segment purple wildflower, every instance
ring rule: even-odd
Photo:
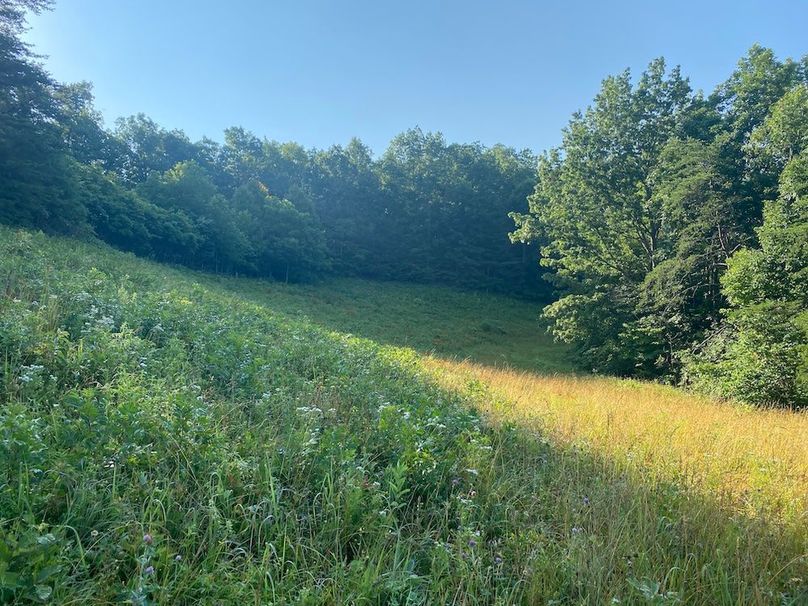
[[[153,542],[153,538],[151,534],[147,533],[143,535],[143,542],[147,544],[151,544]]]
[[[144,571],[144,572],[146,575],[150,575],[154,573],[154,567],[150,565],[151,566],[146,567]]]

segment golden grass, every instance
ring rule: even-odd
[[[667,482],[711,496],[725,507],[749,517],[763,516],[805,529],[808,525],[808,413],[779,410],[752,409],[689,394],[675,388],[642,382],[599,377],[543,376],[528,372],[432,358],[428,363],[444,385],[461,389],[471,379],[481,381],[495,397],[483,400],[484,412],[497,421],[511,421],[539,430],[556,443],[581,446],[623,468],[647,482]]]

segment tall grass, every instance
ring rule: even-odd
[[[594,379],[548,378],[450,361],[426,360],[414,350],[391,346],[405,340],[423,354],[441,335],[439,352],[479,355],[491,349],[529,368],[541,351],[557,357],[547,367],[563,365],[546,341],[531,351],[527,303],[509,302],[516,319],[484,317],[500,299],[433,288],[348,281],[305,287],[284,287],[177,271],[96,246],[0,228],[0,602],[15,604],[648,604],[800,604],[806,601],[805,465],[804,416],[730,408],[650,385]],[[392,319],[385,314],[384,301],[397,311]]]
[[[555,517],[573,519],[581,508],[567,505],[586,494],[587,530],[598,538],[583,564],[591,587],[602,587],[606,597],[617,566],[615,555],[630,558],[635,571],[637,558],[653,564],[656,572],[646,571],[652,587],[668,587],[688,603],[808,603],[808,413],[755,409],[688,394],[670,387],[633,381],[593,377],[545,376],[525,371],[433,358],[428,363],[441,385],[475,394],[488,420],[507,426],[514,423],[549,442],[558,457],[557,466],[544,469],[555,475],[562,494]],[[796,588],[791,599],[773,590],[778,583]]]
[[[452,377],[473,377],[488,386],[499,398],[484,408],[489,418],[514,421],[538,431],[561,444],[587,447],[614,461],[643,471],[648,478],[672,482],[713,495],[752,515],[760,513],[805,524],[808,513],[808,413],[776,409],[764,410],[714,400],[656,384],[609,378],[590,377],[550,376],[471,363],[439,360],[432,363],[444,371],[441,375],[444,382],[450,382]]]

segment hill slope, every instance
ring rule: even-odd
[[[528,305],[438,289],[344,281],[312,287],[289,287],[175,271],[100,247],[0,228],[0,404],[0,601],[12,603],[408,604],[799,603],[806,595],[804,458],[790,434],[769,442],[773,459],[795,451],[789,465],[760,467],[774,479],[764,497],[748,499],[688,478],[693,469],[666,461],[682,475],[662,473],[650,440],[643,465],[626,463],[641,455],[603,447],[609,440],[581,426],[581,440],[566,439],[534,402],[556,400],[548,384],[531,385],[529,399],[505,388],[506,371],[419,356],[415,351],[381,345],[337,330],[489,363],[504,360],[523,368],[565,369],[565,355],[544,341],[533,351]],[[741,410],[756,422],[804,427],[805,416],[775,417]],[[592,384],[569,377],[569,388],[555,387],[574,401]],[[660,388],[621,382],[639,400],[657,397]],[[513,411],[534,410],[527,420]],[[690,398],[669,390],[672,400]]]
[[[437,286],[340,278],[309,285],[289,284],[197,274],[197,278],[216,289],[225,289],[275,311],[343,333],[351,333],[381,344],[412,348],[421,353],[461,359],[466,358],[489,365],[506,365],[526,370],[546,372],[572,372],[573,366],[568,349],[554,342],[539,324],[539,303],[491,294],[463,291]]]

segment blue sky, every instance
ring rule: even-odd
[[[560,131],[573,111],[588,105],[604,77],[630,67],[635,74],[656,56],[665,56],[670,64],[680,64],[694,86],[708,91],[728,76],[738,60],[754,42],[773,48],[780,58],[808,54],[808,0],[736,1],[573,1],[569,2],[446,0],[266,0],[57,0],[54,11],[32,18],[27,38],[46,59],[48,70],[60,81],[90,80],[95,84],[96,102],[109,125],[118,116],[144,112],[165,127],[184,129],[194,140],[204,135],[220,140],[223,128],[238,124],[270,139],[298,141],[306,146],[326,147],[358,136],[380,154],[392,136],[412,126],[442,131],[449,141],[497,143],[539,151],[560,142]]]

